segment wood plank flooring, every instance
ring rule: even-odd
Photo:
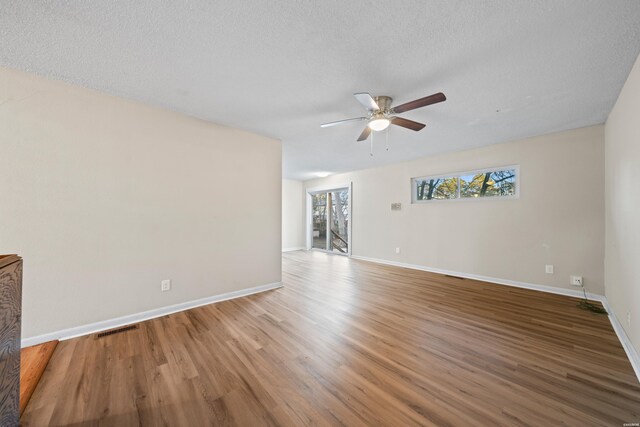
[[[38,345],[22,348],[20,352],[20,415],[24,412],[25,408],[31,397],[59,341],[56,340],[43,343]]]
[[[65,425],[159,425],[182,426],[217,425],[252,426],[270,425],[371,426],[500,426],[529,425],[614,426],[640,421],[640,386],[607,317],[579,310],[572,298],[364,262],[317,252],[294,252],[283,255],[284,288],[190,310],[141,323],[138,329],[97,339],[95,335],[60,342],[21,420],[24,426]]]

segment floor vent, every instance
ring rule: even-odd
[[[138,329],[138,325],[128,325],[130,326],[126,326],[98,333],[96,337],[97,339],[116,334],[136,329]]]
[[[443,276],[448,277],[449,277],[461,280],[465,280],[465,278],[451,275],[446,274]]]

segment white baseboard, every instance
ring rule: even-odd
[[[282,287],[282,282],[268,284],[199,299],[124,316],[70,328],[41,335],[22,339],[21,343],[21,347],[26,347],[54,340],[65,340],[127,325],[155,318],[205,305],[246,296]]]
[[[20,346],[25,347],[55,340],[64,340],[122,326],[213,303],[250,295],[282,287],[282,282],[269,284],[200,299],[98,322],[23,339]],[[584,297],[580,291],[535,284],[451,271],[411,264],[354,255],[350,258],[381,264],[401,267],[441,274],[449,275],[504,285],[575,297]],[[640,358],[638,354],[604,296],[587,292],[587,298],[601,302],[609,314],[609,319],[624,349],[638,379],[640,382]],[[305,248],[298,248],[290,250],[300,250]]]
[[[606,298],[602,302],[604,307],[609,314],[609,318],[613,328],[617,335],[621,343],[639,381],[640,381],[640,358],[636,350],[619,321],[615,315]]]
[[[450,275],[470,279],[504,285],[528,289],[580,298],[584,297],[583,293],[578,290],[559,288],[551,286],[534,284],[530,283],[510,280],[452,271],[418,265],[373,258],[358,256],[352,256],[352,258],[376,263],[395,266],[424,271],[446,275]],[[587,297],[593,300],[602,301],[605,297],[599,294],[587,293]]]
[[[578,290],[567,289],[497,278],[465,273],[457,272],[430,267],[374,258],[353,255],[351,258],[375,263],[400,267],[429,272],[460,277],[509,286],[574,297],[583,298],[584,296],[582,292]],[[592,293],[586,293],[589,299],[601,302],[607,311],[610,322],[626,354],[639,381],[640,381],[640,358],[636,350],[616,317],[605,296]]]
[[[307,248],[300,246],[302,247],[298,247],[284,248],[283,247],[282,252],[289,252],[301,250],[305,250]]]

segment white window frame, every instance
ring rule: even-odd
[[[520,195],[520,165],[509,165],[505,166],[478,169],[474,170],[433,175],[422,176],[411,178],[411,196],[412,204],[419,204],[437,202],[457,202],[473,200],[508,200],[519,199]],[[461,189],[460,182],[460,177],[464,175],[475,175],[481,173],[494,172],[504,170],[515,170],[515,194],[510,196],[472,197],[468,197],[462,198],[460,193]],[[416,182],[424,180],[439,179],[442,178],[458,178],[458,184],[456,197],[451,199],[441,199],[417,200],[417,187]]]

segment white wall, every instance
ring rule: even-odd
[[[640,190],[638,185],[640,170],[640,59],[637,60],[606,123],[605,130],[605,164],[606,178],[605,195],[606,217],[605,278],[606,296],[615,314],[638,353],[640,352]],[[632,322],[628,323],[628,313]]]
[[[281,281],[281,146],[279,141],[217,125],[88,90],[0,68],[0,253],[17,253],[24,257],[23,338],[187,301]],[[160,293],[161,279],[172,279],[173,291]]]
[[[304,193],[302,181],[283,179],[282,184],[282,250],[286,251],[302,249],[305,245],[304,236],[305,231],[304,216]]]
[[[305,188],[353,181],[352,234],[352,249],[354,255],[506,280],[573,289],[569,284],[569,275],[583,275],[587,291],[600,294],[604,293],[604,200],[603,126],[594,126],[503,144],[499,144],[477,149],[434,156],[384,167],[353,172],[305,182]],[[439,201],[412,205],[410,181],[414,177],[466,171],[508,165],[520,165],[520,198],[512,200],[480,199],[457,201]],[[545,264],[554,264],[555,275],[545,274]],[[402,211],[391,211],[390,206],[394,202],[402,202]],[[402,250],[400,254],[395,253],[396,246]],[[369,155],[364,147],[362,155]]]

